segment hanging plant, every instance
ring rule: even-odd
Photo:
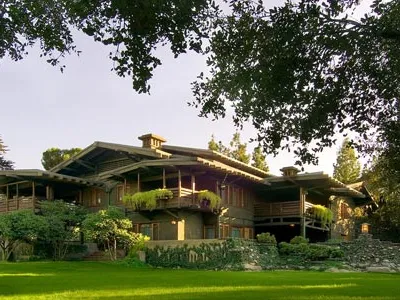
[[[321,221],[321,225],[324,226],[328,224],[331,224],[333,220],[333,212],[328,208],[324,206],[320,205],[313,205],[309,212],[312,217]]]
[[[124,195],[123,200],[124,203],[138,209],[143,206],[147,209],[152,210],[156,208],[157,204],[157,200],[165,199],[169,199],[173,198],[173,194],[170,190],[166,189],[154,189],[156,190],[152,190],[144,192],[138,192],[134,194],[128,194]]]
[[[207,190],[203,190],[198,192],[197,196],[200,203],[205,202],[209,205],[205,205],[207,206],[211,209],[213,209],[217,208],[217,207],[221,201],[221,197],[220,197],[216,194],[213,192]]]

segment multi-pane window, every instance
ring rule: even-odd
[[[90,206],[94,207],[96,206],[100,206],[102,201],[104,197],[104,191],[99,189],[93,189],[91,193],[90,204]]]
[[[122,185],[118,185],[117,188],[117,196],[116,203],[118,204],[122,204],[123,202],[124,190],[124,186]]]
[[[137,233],[140,233],[149,237],[150,237],[151,240],[158,240],[159,238],[159,224],[157,223],[146,223],[142,224],[133,224],[133,231]]]

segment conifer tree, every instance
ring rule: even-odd
[[[250,162],[250,156],[247,152],[247,144],[245,143],[241,143],[240,138],[240,134],[237,130],[234,134],[232,139],[230,143],[231,150],[230,157],[247,164]]]
[[[258,146],[254,148],[252,155],[252,166],[262,170],[266,172],[269,172],[269,168],[266,162],[266,156],[263,154],[262,149],[260,146]]]
[[[350,141],[347,137],[343,142],[341,147],[338,152],[337,157],[336,164],[334,164],[334,170],[333,177],[338,180],[342,182],[347,184],[356,182],[360,177],[361,167],[360,163],[357,158],[355,150],[351,146]]]
[[[7,160],[4,158],[4,154],[8,151],[7,147],[5,146],[1,137],[0,138],[0,170],[12,170],[13,168],[13,164],[15,164],[11,161]]]

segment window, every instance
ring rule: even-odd
[[[157,223],[147,223],[145,224],[133,224],[133,229],[140,233],[149,237],[150,237],[151,240],[158,240],[159,238],[159,224]]]
[[[104,191],[102,190],[97,189],[93,189],[91,194],[90,205],[92,207],[100,206],[102,201],[104,197]]]
[[[117,204],[121,204],[123,203],[122,199],[123,201],[124,191],[124,186],[122,185],[118,185],[117,188],[117,195],[116,202]]]
[[[231,237],[236,238],[241,238],[241,228],[236,227],[232,227],[231,232]]]
[[[207,239],[213,239],[217,238],[215,236],[216,233],[215,230],[215,226],[213,225],[207,225],[205,226],[204,227],[204,238]]]

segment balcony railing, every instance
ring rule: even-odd
[[[6,213],[12,211],[23,210],[30,209],[34,211],[40,208],[40,201],[45,200],[43,197],[31,196],[25,196],[9,198],[7,200],[7,197],[3,196],[4,197],[0,197],[0,213]]]
[[[280,202],[255,202],[255,217],[281,217],[296,216],[300,216],[300,201],[284,201]],[[306,210],[314,205],[309,202],[305,202],[305,210]]]
[[[209,210],[210,208],[205,205],[198,199],[197,195],[198,191],[193,191],[192,189],[182,188],[167,188],[173,193],[173,197],[170,199],[163,199],[157,200],[157,204],[155,209],[162,209],[183,208],[189,208],[203,210]],[[139,209],[134,208],[134,210],[144,211],[149,210],[145,207],[142,207]]]

